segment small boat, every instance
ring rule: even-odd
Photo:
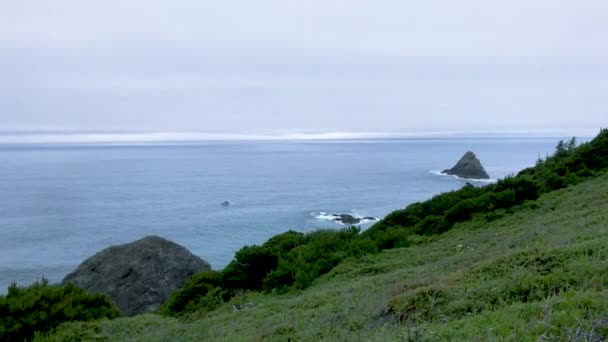
[[[225,201],[220,204],[223,206],[228,206],[231,204],[227,201]]]

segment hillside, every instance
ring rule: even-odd
[[[526,202],[510,213],[492,219],[479,215],[455,224],[440,235],[410,237],[409,247],[388,249],[376,254],[348,258],[303,290],[267,292],[240,291],[228,302],[211,311],[199,311],[179,319],[153,315],[85,323],[68,323],[61,326],[54,335],[37,337],[39,341],[79,340],[118,341],[143,340],[150,341],[245,340],[383,340],[562,340],[599,341],[608,337],[608,194],[608,173],[604,171],[586,181],[544,194],[534,201]]]

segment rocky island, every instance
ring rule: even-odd
[[[461,178],[474,179],[490,179],[490,177],[484,168],[479,160],[473,152],[467,151],[463,156],[456,164],[455,166],[450,169],[447,169],[441,172],[442,174],[453,175]]]

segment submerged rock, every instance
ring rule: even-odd
[[[193,274],[212,269],[207,262],[192,254],[184,247],[157,236],[149,236],[127,244],[108,247],[87,259],[74,271],[68,275],[62,280],[62,284],[72,283],[90,292],[106,294],[128,316],[155,310],[168,299],[170,294],[183,286],[186,280]]]
[[[448,169],[441,172],[444,174],[452,175],[463,178],[476,179],[490,179],[490,177],[486,171],[481,164],[481,163],[474,153],[468,150],[464,155],[456,164],[455,166],[450,169]]]

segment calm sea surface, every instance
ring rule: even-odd
[[[0,145],[0,294],[13,280],[25,285],[42,276],[57,282],[86,258],[109,245],[124,243],[153,234],[175,241],[209,262],[216,270],[224,267],[232,258],[235,251],[248,244],[259,244],[276,234],[291,229],[304,232],[323,227],[340,228],[339,224],[322,218],[321,213],[349,213],[355,215],[381,217],[412,202],[426,199],[435,194],[461,187],[466,181],[436,174],[440,170],[451,167],[468,150],[474,151],[493,178],[500,178],[534,164],[537,158],[553,151],[558,139],[445,139],[441,140],[414,140],[319,142],[215,142],[195,144],[120,146],[26,146]],[[221,206],[222,201],[230,201],[230,206]]]

